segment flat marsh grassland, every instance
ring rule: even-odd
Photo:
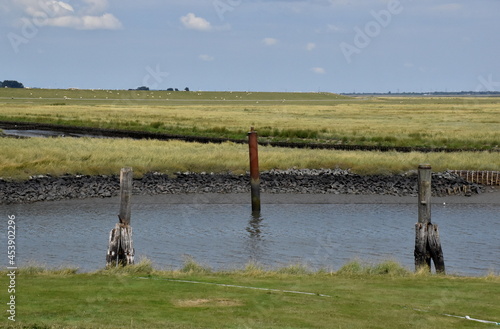
[[[246,328],[477,328],[491,328],[496,326],[465,320],[466,315],[476,319],[499,321],[500,279],[494,275],[478,278],[431,275],[424,273],[411,273],[391,261],[369,267],[352,261],[335,272],[311,272],[303,266],[295,265],[275,270],[265,270],[254,264],[249,264],[245,269],[222,272],[213,272],[191,261],[180,270],[156,271],[146,262],[124,268],[77,274],[72,269],[48,270],[35,267],[20,269],[16,278],[16,323],[10,323],[5,313],[0,325],[12,328]],[[0,285],[7,287],[8,279],[5,272],[1,272]]]
[[[254,126],[262,140],[270,140],[334,144],[433,147],[497,150],[500,142],[500,98],[489,97],[471,98],[433,98],[421,97],[351,98],[328,93],[193,92],[19,89],[0,89],[0,120],[37,122],[202,136],[245,139],[250,126]],[[176,172],[183,171],[244,172],[248,165],[246,146],[226,143],[220,145],[174,142],[80,139],[23,140],[3,139],[0,148],[0,177],[17,179],[36,174],[105,174],[116,173],[122,166],[132,166],[138,175],[148,171]],[[450,169],[499,170],[500,164],[498,152],[435,153],[353,152],[288,149],[260,147],[261,168],[349,168],[360,174],[396,173],[414,169],[421,163],[430,163],[435,171]]]
[[[303,140],[308,142],[376,145],[490,149],[500,146],[500,98],[489,97],[475,98],[453,98],[449,97],[433,98],[421,97],[351,98],[328,93],[257,93],[235,92],[100,91],[84,90],[26,90],[0,89],[0,120],[27,121],[110,128],[141,130],[180,134],[239,138],[243,139],[251,126],[255,127],[261,137],[276,140]]]

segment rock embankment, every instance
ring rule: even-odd
[[[261,190],[265,193],[342,194],[385,195],[405,196],[417,194],[417,176],[414,172],[398,175],[381,175],[363,176],[351,173],[345,170],[335,169],[312,170],[308,169],[300,170],[272,170],[261,173]],[[43,175],[32,177],[28,180],[20,182],[9,181],[0,179],[0,204],[21,203],[70,199],[93,198],[102,198],[116,196],[119,192],[119,176],[104,176],[68,175],[56,177]],[[207,173],[188,173],[176,173],[170,176],[162,173],[149,173],[138,179],[134,179],[133,186],[134,194],[148,195],[198,193],[244,193],[249,192],[249,176],[226,173],[219,174]],[[473,183],[469,183],[457,175],[449,172],[432,174],[432,192],[434,196],[463,195],[467,196],[484,192],[486,187]]]

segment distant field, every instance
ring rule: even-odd
[[[250,92],[238,91],[234,92],[216,91],[148,91],[126,90],[85,90],[63,89],[5,89],[0,89],[0,98],[29,99],[37,99],[41,101],[61,100],[72,101],[96,102],[100,102],[108,100],[122,101],[126,103],[130,101],[148,102],[149,101],[169,101],[173,102],[178,101],[187,102],[218,102],[222,101],[233,102],[251,102],[260,101],[271,102],[294,101],[306,102],[311,101],[331,101],[352,99],[349,97],[331,93],[298,93],[276,92]]]
[[[269,140],[358,145],[408,146],[427,147],[494,149],[500,145],[500,98],[490,97],[469,98],[443,97],[415,97],[351,98],[330,93],[295,93],[163,91],[69,90],[18,89],[0,89],[0,120],[40,122],[73,125],[136,130],[213,137],[245,138],[250,126],[254,126],[262,138]]]

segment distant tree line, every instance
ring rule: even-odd
[[[149,87],[144,86],[140,86],[142,87],[139,87],[135,89],[128,89],[131,90],[137,90],[146,91],[150,90]]]
[[[131,90],[138,90],[147,91],[151,90],[148,88],[150,87],[143,86],[139,87],[135,89],[128,89]],[[167,91],[179,91],[179,89],[177,88],[168,88]],[[183,90],[185,91],[189,91],[189,88],[187,87]]]
[[[4,82],[0,81],[0,88],[24,88],[24,85],[21,83],[17,81],[13,80],[5,80],[3,81]]]
[[[392,92],[390,91],[386,93],[355,93],[357,92],[349,93],[340,93],[343,95],[362,95],[371,96],[369,95],[375,96],[381,95],[404,96],[460,96],[483,95],[500,95],[500,91],[471,91],[449,92],[445,91],[427,92]]]

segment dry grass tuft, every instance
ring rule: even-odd
[[[145,257],[140,259],[137,263],[132,265],[122,266],[109,267],[97,272],[104,274],[111,275],[148,275],[153,273],[154,271],[151,260]]]
[[[184,307],[188,308],[197,307],[226,307],[243,306],[244,304],[242,301],[233,299],[218,298],[212,299],[205,299],[199,298],[201,299],[186,299],[173,301],[174,305],[178,307]]]

